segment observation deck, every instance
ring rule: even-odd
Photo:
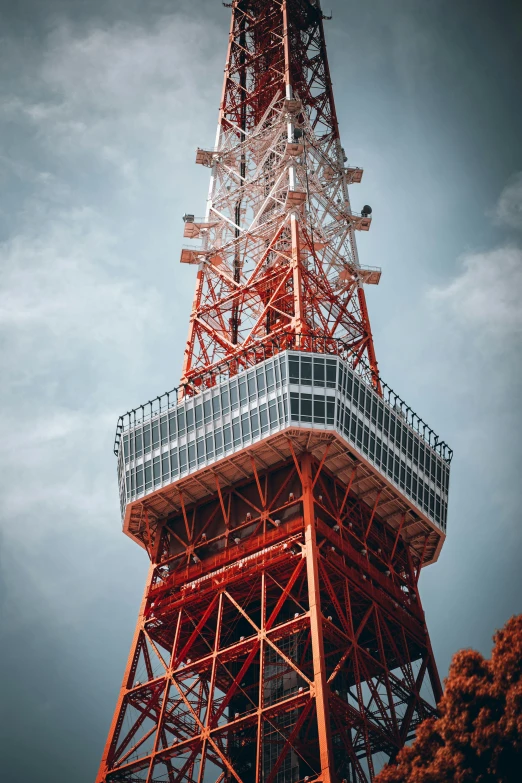
[[[262,469],[287,460],[304,450],[312,452],[329,470],[347,484],[351,482],[352,492],[370,506],[418,552],[422,544],[424,565],[436,560],[445,537],[451,449],[384,383],[382,398],[361,374],[340,356],[286,350],[179,403],[177,389],[120,417],[115,440],[124,531],[141,544],[144,506],[157,517],[181,510],[183,502],[192,502],[216,492],[216,482],[227,484],[239,481],[252,474],[252,458]]]

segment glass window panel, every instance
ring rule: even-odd
[[[221,430],[217,430],[214,432],[215,450],[216,456],[222,455],[223,447],[223,436]]]
[[[237,382],[233,382],[230,385],[231,410],[236,410],[239,405]]]
[[[125,461],[129,461],[129,436],[124,434],[123,439],[123,448]]]
[[[212,399],[212,414],[214,419],[219,417],[220,413],[220,397],[216,394]]]
[[[299,357],[293,356],[289,356],[289,380],[291,384],[299,384],[300,380],[299,371]]]
[[[272,391],[274,387],[274,371],[272,365],[268,365],[266,368],[267,388],[268,391]]]
[[[332,360],[326,359],[326,383],[327,387],[331,388],[335,388],[336,384],[336,376],[337,362]]]
[[[145,477],[145,489],[146,491],[152,487],[152,467],[150,462],[145,465],[144,471]]]
[[[242,377],[239,381],[239,389],[240,401],[241,407],[247,403],[248,399],[246,379]]]
[[[312,395],[308,394],[301,394],[301,420],[305,422],[312,422]]]
[[[144,478],[143,471],[143,467],[139,466],[136,471],[136,490],[138,494],[142,492],[143,490],[143,482]]]
[[[135,440],[135,457],[140,457],[142,454],[142,436],[141,431],[137,431],[134,436]]]
[[[179,456],[180,472],[182,472],[186,471],[187,467],[187,450],[185,445],[179,449]]]
[[[284,356],[280,358],[280,362],[279,363],[280,367],[281,379],[283,383],[286,381],[286,361]]]
[[[193,431],[194,429],[194,410],[191,408],[187,408],[186,411],[186,422],[187,432],[189,433]]]
[[[312,385],[312,363],[310,358],[302,356],[301,359],[301,383],[305,385]]]
[[[277,409],[276,400],[274,399],[269,401],[269,418],[271,427],[277,426],[278,422],[277,415]]]
[[[259,433],[259,416],[257,411],[251,411],[251,427],[252,437],[256,437]]]
[[[205,400],[203,404],[204,422],[206,424],[210,422],[212,418],[212,405],[210,400]]]
[[[157,421],[152,424],[152,442],[153,448],[157,448],[158,447],[160,442],[159,429],[159,424]]]
[[[203,408],[201,404],[197,404],[195,408],[195,424],[197,428],[202,426],[203,422]]]
[[[325,423],[325,401],[324,397],[320,397],[314,396],[313,405],[314,403],[314,423]]]
[[[264,369],[259,367],[256,371],[258,394],[260,396],[264,396],[266,390],[265,386],[265,382]]]
[[[162,454],[161,460],[162,466],[162,475],[163,481],[168,480],[170,471],[169,462],[169,457],[168,452]]]
[[[238,419],[234,419],[232,426],[233,430],[233,438],[234,446],[236,446],[240,445],[241,441],[241,439],[240,424]]]
[[[250,436],[250,429],[249,412],[241,414],[241,428],[243,439],[248,439]]]
[[[262,433],[267,431],[269,422],[268,421],[268,415],[267,406],[264,402],[260,407],[260,413],[261,431]]]
[[[205,444],[206,456],[207,460],[213,459],[214,454],[213,441],[213,437],[212,433],[206,435],[205,440]]]
[[[144,425],[143,432],[144,452],[148,454],[151,450],[151,438],[150,425]]]
[[[205,442],[203,436],[197,439],[196,445],[197,457],[198,465],[205,461]]]
[[[255,377],[253,373],[248,373],[248,394],[250,402],[256,398],[256,384]]]
[[[154,486],[158,485],[161,481],[160,459],[159,455],[153,458],[153,474]]]
[[[229,412],[230,406],[229,392],[228,388],[224,388],[221,392],[221,399],[222,413],[225,414]]]
[[[314,381],[314,385],[319,386],[325,386],[325,364],[324,359],[314,357],[313,362]]]
[[[190,442],[188,445],[188,460],[189,468],[193,468],[195,466],[196,462],[196,446],[194,442]]]
[[[180,409],[177,413],[178,434],[181,438],[185,433],[185,409]]]
[[[290,396],[291,412],[291,416],[292,420],[299,420],[299,393],[291,392]]]
[[[225,451],[229,450],[232,444],[232,433],[230,424],[226,424],[223,430]]]
[[[168,441],[168,421],[166,416],[165,416],[161,418],[160,425],[161,443],[164,444]]]
[[[171,471],[171,477],[173,478],[178,475],[178,458],[177,449],[171,449],[170,455]]]

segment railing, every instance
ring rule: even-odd
[[[122,433],[175,407],[180,400],[188,396],[195,396],[207,389],[214,387],[223,380],[237,375],[253,367],[257,364],[286,350],[332,355],[340,358],[369,385],[368,379],[372,377],[371,368],[362,360],[354,356],[352,349],[342,339],[323,336],[302,336],[302,342],[298,344],[295,336],[281,335],[250,346],[240,351],[231,359],[222,361],[210,370],[192,377],[190,381],[177,387],[123,414],[118,420],[114,444],[114,454],[118,455]],[[453,451],[415,411],[387,384],[378,376],[383,398],[401,417],[417,433],[449,464],[453,456]]]

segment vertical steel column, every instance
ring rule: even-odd
[[[136,653],[144,623],[144,615],[149,591],[154,571],[154,564],[150,563],[149,569],[144,592],[126,666],[123,677],[119,695],[100,764],[97,777],[96,782],[105,780],[105,775],[109,772],[110,766],[110,756],[118,737],[118,726],[122,712],[123,703],[128,690],[132,669],[136,662]]]
[[[318,558],[318,553],[316,537],[311,459],[311,454],[305,452],[301,461],[301,469],[303,493],[303,511],[305,530],[305,547],[311,632],[316,710],[318,730],[322,783],[333,783],[333,762],[328,703],[328,688],[325,668]]]

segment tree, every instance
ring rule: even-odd
[[[494,646],[490,661],[474,650],[463,650],[454,655],[445,685],[445,690],[439,705],[439,718],[426,720],[419,726],[415,741],[399,753],[395,765],[387,765],[376,778],[375,783],[520,783],[522,779],[522,614],[511,618],[494,637]]]

